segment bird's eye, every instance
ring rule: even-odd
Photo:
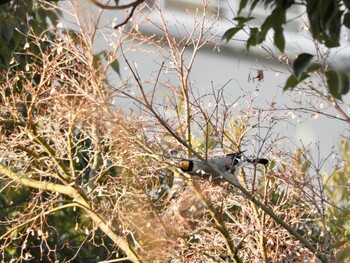
[[[180,167],[182,171],[188,171],[190,166],[190,162],[188,161],[184,161],[180,162]]]

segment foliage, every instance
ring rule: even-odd
[[[320,1],[316,0],[305,0],[299,1],[289,0],[285,1],[267,0],[241,0],[237,14],[233,20],[237,23],[235,27],[229,29],[224,33],[223,38],[227,41],[231,40],[238,32],[246,29],[249,22],[255,19],[252,14],[257,5],[263,5],[267,8],[272,9],[271,14],[266,17],[263,23],[259,26],[250,27],[249,36],[246,43],[247,52],[251,46],[261,45],[265,41],[270,30],[274,30],[274,43],[281,53],[285,53],[285,35],[284,28],[289,21],[286,18],[287,12],[294,7],[305,7],[302,12],[306,12],[308,19],[308,26],[314,40],[330,49],[335,48],[340,46],[341,34],[342,27],[350,28],[349,17],[350,19],[350,2],[338,0],[335,1],[331,0]],[[326,69],[326,65],[313,63],[311,67],[307,67],[313,56],[313,55],[302,52],[293,63],[294,75],[291,75],[284,86],[284,90],[292,89],[311,75],[310,74],[321,68],[327,79],[329,94],[336,99],[341,100],[342,96],[349,92],[349,78],[347,74],[343,72],[330,69]],[[244,16],[243,11],[248,8],[248,14]]]
[[[20,33],[13,28],[6,28],[4,34],[13,33],[10,38],[1,39],[8,42],[3,48],[14,48],[9,52],[0,52],[3,59],[1,78],[0,99],[1,111],[0,119],[1,161],[1,187],[0,200],[1,208],[0,219],[3,226],[0,231],[1,241],[1,260],[7,262],[28,260],[94,262],[113,256],[122,257],[124,253],[113,247],[117,239],[111,237],[106,230],[96,230],[94,225],[104,225],[103,216],[95,215],[95,220],[91,220],[91,210],[87,217],[86,209],[95,209],[92,202],[87,204],[82,199],[91,190],[88,186],[93,183],[89,178],[100,172],[100,179],[118,174],[117,162],[110,159],[102,165],[96,161],[101,155],[110,154],[119,147],[117,143],[109,142],[107,148],[100,146],[108,138],[105,132],[103,141],[99,139],[100,133],[108,127],[95,124],[97,119],[101,115],[95,93],[105,97],[108,93],[104,90],[105,80],[105,72],[101,70],[101,63],[96,63],[96,59],[104,59],[105,71],[110,65],[114,70],[118,70],[116,57],[109,51],[103,51],[95,55],[81,33],[49,27],[48,15],[52,18],[51,23],[57,18],[58,11],[51,3],[24,1],[14,1],[0,6],[3,11],[13,11],[24,12],[10,16],[5,12],[6,19],[18,19],[17,24],[23,29]],[[58,188],[56,192],[45,188],[46,183]],[[70,186],[74,184],[82,196],[78,197]],[[23,183],[17,184],[20,177],[26,178]],[[95,108],[94,114],[86,110]],[[66,186],[60,192],[60,186]]]
[[[110,155],[118,150],[120,138],[112,139],[105,131],[109,128],[96,122],[101,116],[99,101],[93,93],[105,94],[103,87],[104,78],[93,65],[93,56],[86,57],[81,50],[88,50],[88,46],[67,34],[64,43],[58,36],[47,42],[47,49],[41,49],[42,39],[32,35],[27,35],[28,45],[33,47],[26,51],[28,67],[26,71],[18,71],[18,64],[14,63],[7,73],[7,80],[1,84],[1,122],[2,129],[1,164],[11,168],[22,177],[30,179],[34,189],[18,184],[12,180],[1,178],[1,218],[3,226],[0,233],[3,241],[2,260],[7,262],[20,260],[37,259],[48,261],[65,261],[73,259],[80,262],[95,262],[109,257],[113,247],[113,241],[99,231],[92,231],[94,227],[80,206],[79,198],[70,196],[68,192],[52,192],[45,190],[45,186],[40,186],[40,182],[66,186],[74,186],[84,197],[88,192],[89,179],[98,172],[101,180],[106,180],[105,176],[118,176],[115,170],[117,163]],[[15,92],[11,92],[8,87],[14,87],[20,82],[22,87]],[[91,197],[90,209],[100,209],[92,204],[95,197],[94,193]],[[109,162],[95,162],[99,158],[107,158]],[[103,139],[99,139],[102,132],[104,133]],[[33,48],[39,52],[32,53]],[[92,114],[87,109],[94,110]]]
[[[327,197],[329,198],[334,205],[327,210],[326,216],[330,222],[329,227],[330,231],[337,241],[334,245],[340,251],[337,256],[337,262],[346,262],[350,256],[350,249],[349,245],[350,241],[350,228],[349,221],[350,209],[349,198],[350,190],[348,186],[349,178],[350,161],[349,144],[349,139],[344,139],[341,144],[340,149],[341,156],[340,157],[340,166],[335,168],[332,174],[324,177],[324,184],[328,186],[325,188]]]
[[[81,27],[74,31],[55,27],[39,33],[26,31],[24,47],[19,46],[20,54],[13,53],[12,62],[2,74],[0,124],[0,218],[1,260],[8,262],[36,261],[85,262],[109,261],[158,262],[289,262],[332,261],[346,259],[348,252],[348,226],[344,223],[348,216],[348,188],[337,187],[346,182],[349,168],[348,140],[343,140],[339,165],[330,176],[320,174],[320,165],[314,162],[307,149],[292,150],[280,147],[289,140],[275,128],[288,119],[288,111],[258,104],[259,97],[248,92],[239,98],[228,96],[223,87],[204,92],[196,87],[191,79],[191,72],[196,55],[208,43],[215,43],[215,37],[211,33],[216,20],[207,15],[209,2],[204,1],[202,16],[193,20],[193,32],[180,23],[187,34],[181,34],[175,38],[168,32],[169,22],[165,19],[159,6],[145,7],[128,30],[124,27],[108,36],[113,38],[108,49],[96,52],[93,47],[96,35],[100,34],[98,21],[92,21],[89,29]],[[190,177],[179,170],[179,158],[167,154],[174,149],[189,158],[205,162],[208,157],[244,150],[243,157],[262,156],[272,160],[265,166],[252,164],[229,173],[218,173],[213,167],[213,173],[219,180]],[[140,43],[155,47],[164,60],[155,74],[144,80],[137,71],[136,63],[129,63],[129,50],[139,50]],[[294,81],[302,81],[304,73],[316,72],[319,66],[312,63],[312,55],[302,54],[294,63]],[[147,35],[139,27],[148,22],[148,11],[161,19],[150,24],[163,32],[163,36]],[[136,103],[130,113],[119,102],[126,97]],[[119,84],[112,83],[109,78],[109,68],[123,77]],[[130,75],[124,76],[120,71],[121,55]],[[169,70],[178,77],[175,85],[167,78]],[[79,16],[75,12],[76,24],[80,26]],[[313,99],[323,97],[315,91]]]
[[[245,24],[245,23],[255,18],[250,16],[258,4],[261,4],[268,8],[272,9],[271,13],[262,24],[260,28],[252,28],[247,44],[247,49],[251,45],[261,44],[265,39],[267,34],[270,29],[274,30],[276,46],[283,52],[285,46],[278,43],[284,43],[283,28],[287,22],[286,17],[286,13],[292,8],[297,5],[305,5],[310,24],[310,29],[314,38],[325,45],[326,47],[331,48],[339,46],[341,27],[344,26],[349,28],[349,14],[350,2],[337,0],[338,1],[327,0],[323,1],[311,0],[296,1],[292,0],[283,1],[269,0],[241,0],[238,11],[236,21],[238,21],[238,26],[242,28]],[[232,31],[227,31],[224,37],[226,40],[230,40],[233,36]],[[249,8],[249,16],[247,17],[241,16],[242,12],[245,8]]]
[[[48,29],[51,24],[56,25],[56,24],[60,15],[60,10],[50,8],[50,4],[46,4],[45,2],[36,0],[14,0],[0,5],[0,19],[2,22],[0,26],[0,69],[7,69],[10,65],[12,59],[14,59],[18,62],[20,62],[19,66],[23,68],[25,67],[26,63],[25,57],[20,54],[20,50],[26,45],[26,36],[30,31],[35,34],[39,35]]]

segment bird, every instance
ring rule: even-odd
[[[211,158],[207,159],[207,162],[204,162],[198,159],[184,159],[186,158],[181,159],[179,163],[179,167],[181,171],[192,176],[198,176],[203,178],[213,180],[222,179],[221,176],[214,176],[212,167],[216,167],[220,172],[225,173],[235,174],[235,172],[240,169],[236,169],[243,166],[246,164],[261,164],[266,165],[270,162],[268,160],[263,158],[254,159],[242,158],[242,152],[238,152],[236,153],[232,153],[221,156]]]

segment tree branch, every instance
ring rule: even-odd
[[[199,154],[184,140],[168,125],[167,121],[162,118],[153,107],[148,100],[143,88],[142,84],[136,73],[132,68],[128,61],[124,55],[124,58],[132,73],[139,87],[144,101],[138,100],[137,98],[130,96],[133,99],[139,102],[148,109],[151,113],[168,132],[180,143],[184,146],[201,161],[207,164],[210,168],[214,176],[222,177],[228,182],[240,190],[246,197],[248,199],[272,218],[298,240],[302,243],[323,262],[325,262],[326,258],[324,254],[318,252],[316,248],[308,241],[301,236],[298,232],[291,227],[275,214],[270,208],[266,206],[257,199],[245,188],[238,182],[237,178],[233,178],[232,174],[223,173],[217,168],[213,166],[209,163]]]
[[[42,216],[42,214],[41,213],[21,223],[10,229],[4,234],[1,237],[0,235],[0,240],[2,240],[7,236],[9,235],[14,231],[18,229],[23,226],[27,225],[31,222],[34,221]],[[70,203],[68,204],[67,204],[56,207],[44,212],[45,215],[47,215],[55,212],[66,208],[78,206],[79,205],[74,203]]]
[[[132,7],[134,8],[141,4],[141,3],[145,1],[146,0],[137,0],[128,4],[123,5],[119,5],[119,0],[115,0],[116,4],[117,5],[113,6],[103,4],[96,0],[90,0],[90,2],[91,2],[102,9],[111,10],[121,10],[126,9]]]
[[[217,212],[213,206],[209,204],[200,191],[192,181],[193,180],[189,180],[189,184],[191,188],[195,193],[197,197],[203,205],[209,212],[211,216],[214,220],[216,228],[221,234],[226,244],[226,246],[229,252],[233,257],[236,263],[242,263],[242,261],[238,255],[238,246],[235,246],[227,228],[225,224],[220,218],[220,217]]]
[[[128,16],[123,22],[115,26],[114,29],[117,29],[122,26],[128,23],[128,22],[132,17],[138,5],[134,5],[136,6],[133,6],[131,10],[129,15]]]
[[[16,173],[12,171],[7,167],[0,163],[0,174],[2,174],[11,179],[15,182],[26,186],[38,189],[51,191],[52,192],[58,192],[58,193],[70,196],[74,198],[78,197],[80,195],[77,190],[70,186],[63,185],[50,182],[33,180],[34,179],[26,178],[25,176],[21,176]]]
[[[84,209],[88,216],[105,234],[109,236],[118,247],[123,250],[129,260],[136,263],[140,262],[139,258],[129,246],[128,241],[123,237],[119,236],[110,224],[108,224],[108,220],[105,219],[100,215],[94,212],[91,208],[85,197],[81,195],[78,190],[70,186],[66,185],[62,185],[49,182],[38,181],[21,176],[16,173],[12,171],[7,167],[0,163],[0,173],[13,180],[13,181],[26,186],[38,189],[45,190],[53,192],[57,192],[61,194],[66,195],[74,199],[76,205]]]
[[[246,197],[249,200],[271,217],[275,220],[275,222],[279,224],[298,240],[321,260],[321,262],[326,262],[326,258],[324,254],[320,253],[318,253],[317,249],[308,241],[301,236],[296,230],[291,227],[286,223],[279,217],[268,207],[266,206],[257,199],[246,189],[240,184],[234,180],[232,179],[231,174],[222,173],[215,167],[214,167],[208,163],[207,164],[213,171],[217,176],[221,176],[228,182],[233,185],[241,191]]]

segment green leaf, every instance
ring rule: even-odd
[[[256,18],[254,17],[250,17],[252,16],[247,17],[243,17],[239,16],[234,18],[233,19],[233,20],[238,22],[238,25],[242,25]]]
[[[350,12],[349,12],[345,14],[343,18],[343,24],[348,28],[350,28]]]
[[[319,18],[318,9],[317,7],[320,1],[318,0],[308,0],[307,3],[306,8],[307,6],[307,12],[310,24],[310,27],[313,37],[317,39],[320,39],[320,33]]]
[[[226,42],[227,42],[232,39],[233,36],[238,32],[244,28],[246,22],[250,21],[251,20],[256,19],[253,17],[235,17],[233,20],[237,21],[238,23],[236,27],[231,28],[226,31],[222,37],[222,40],[226,40]]]
[[[226,40],[226,42],[227,42],[233,38],[233,36],[243,28],[243,26],[236,26],[238,27],[234,27],[227,30],[222,37],[222,40]]]
[[[93,65],[95,69],[97,69],[101,66],[101,62],[102,64],[101,58],[99,54],[95,54],[93,57]]]
[[[325,73],[327,79],[328,89],[330,94],[335,98],[341,100],[341,96],[347,94],[349,91],[349,79],[347,75],[343,72],[330,70]]]
[[[320,68],[321,68],[321,65],[318,63],[311,63],[306,69],[306,70],[302,72],[300,78],[298,79],[295,75],[291,75],[287,80],[285,85],[283,89],[283,91],[285,91],[289,89],[292,90],[301,82],[310,76],[309,73],[310,73],[314,72]]]
[[[3,63],[7,65],[5,66],[8,66],[12,57],[11,56],[11,51],[9,47],[7,46],[9,45],[0,45],[0,66],[2,62]]]
[[[307,73],[311,73],[316,71],[322,67],[322,65],[318,63],[312,63],[307,67],[306,71]]]
[[[250,28],[250,34],[249,34],[250,36],[248,40],[247,41],[247,51],[249,50],[250,46],[254,46],[262,42],[261,38],[260,37],[260,32],[258,28]]]
[[[285,39],[283,33],[283,28],[278,28],[280,29],[275,29],[274,40],[274,42],[278,49],[282,52],[284,52],[285,46]]]
[[[116,59],[110,64],[113,70],[120,76],[121,76],[120,73],[120,65],[117,59]]]
[[[306,53],[301,53],[294,62],[293,65],[293,71],[296,78],[300,80],[300,75],[301,77],[302,72],[304,72],[306,68],[307,68],[311,61],[313,57],[313,55]]]
[[[260,3],[262,1],[260,0],[254,0],[250,5],[250,13],[255,9],[256,5]]]
[[[293,90],[298,84],[304,80],[309,77],[309,74],[305,72],[302,72],[300,79],[298,79],[293,75],[290,76],[287,80],[285,85],[283,89],[283,91],[287,91],[288,89]]]
[[[241,12],[246,6],[248,2],[248,0],[241,0],[240,3],[239,9],[238,12],[238,16]]]
[[[117,59],[113,60],[115,61],[109,62],[111,64],[109,64],[116,73],[120,76],[121,76],[120,73],[120,67],[119,63]],[[109,51],[105,50],[102,51],[97,54],[102,55],[103,55],[106,60],[108,61],[112,58],[110,58],[110,54]]]
[[[283,91],[285,91],[289,89],[291,89],[292,90],[299,82],[297,78],[293,75],[291,75],[287,80],[285,85],[283,89]]]
[[[318,1],[317,6],[318,11],[318,15],[321,20],[322,21],[318,21],[322,24],[325,24],[335,10],[335,1],[333,0],[324,0],[322,1]]]
[[[11,38],[12,39],[14,31],[14,27],[13,25],[9,23],[5,23],[3,30],[3,33],[5,38],[7,42],[10,42]]]
[[[307,12],[310,24],[311,31],[314,38],[320,42],[325,44],[325,46],[330,48],[339,46],[340,33],[342,18],[343,11],[340,6],[339,1],[329,0],[325,0],[321,1],[317,0],[307,0]]]
[[[330,19],[325,19],[324,28],[323,30],[324,34],[325,41],[325,45],[330,48],[339,46],[340,45],[339,40],[340,39],[341,21],[343,12],[339,8],[339,4],[334,3],[334,1],[330,1],[332,2],[331,6],[333,7],[331,14],[326,17]]]
[[[261,37],[264,40],[269,30],[275,26],[276,25],[278,24],[275,24],[279,22],[275,21],[275,18],[273,14],[272,14],[266,18],[264,22],[261,26]],[[280,27],[282,26],[278,26],[276,27]]]
[[[275,28],[273,29],[281,28],[286,22],[286,15],[285,10],[284,10],[280,8],[275,8],[272,12],[270,16],[267,17],[262,26],[262,27],[266,26],[269,28]]]
[[[261,31],[257,28],[251,28],[250,32],[250,36],[247,42],[247,49],[248,51],[250,46],[255,46],[262,43],[264,41],[269,30],[273,28],[275,31],[275,43],[277,47],[281,50],[284,50],[284,45],[283,26],[286,20],[285,15],[286,17],[285,10],[284,10],[280,8],[275,8],[272,12],[265,20],[261,26]]]

